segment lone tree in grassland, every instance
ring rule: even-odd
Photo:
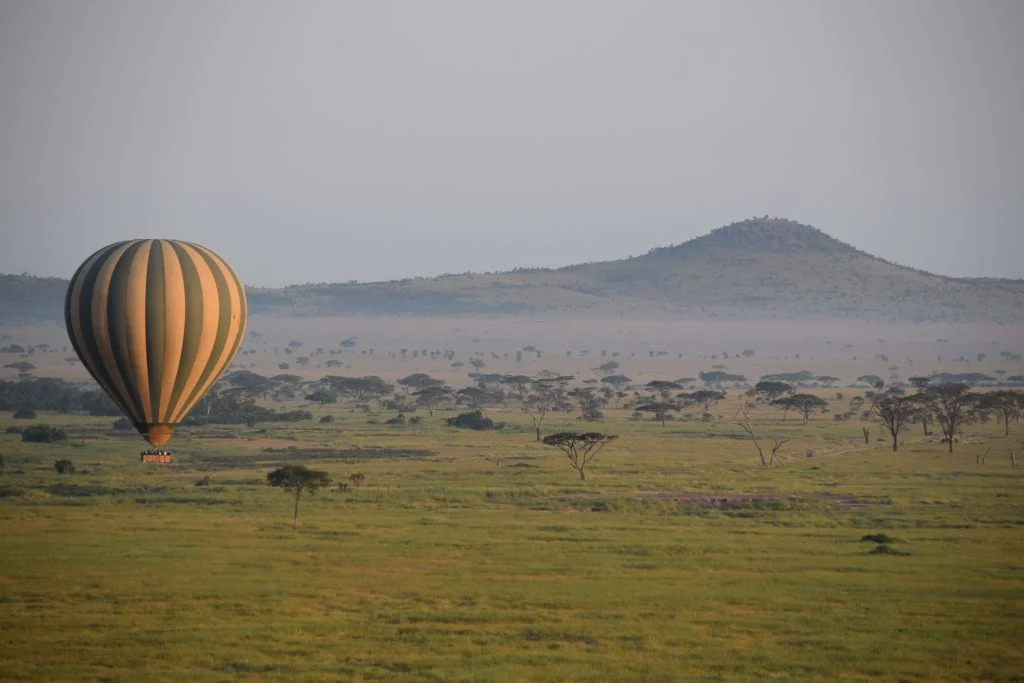
[[[937,385],[930,388],[931,402],[932,408],[935,413],[943,435],[948,444],[949,455],[953,453],[955,436],[961,431],[963,426],[973,419],[979,396],[970,392],[968,384],[950,382]]]
[[[572,432],[560,432],[548,436],[543,439],[544,444],[558,448],[566,454],[573,469],[579,473],[581,482],[586,479],[585,472],[589,464],[593,462],[600,450],[608,443],[619,437],[615,435],[608,435],[595,432],[580,433]]]
[[[882,422],[892,439],[892,451],[897,452],[899,443],[899,434],[903,427],[911,421],[918,407],[907,397],[903,396],[899,390],[891,389],[889,391],[876,395],[872,405],[872,411]]]
[[[268,485],[295,492],[295,502],[293,520],[293,529],[297,528],[301,495],[305,491],[313,493],[319,488],[329,486],[330,478],[327,472],[316,470],[312,470],[300,465],[286,465],[267,474],[267,481]]]

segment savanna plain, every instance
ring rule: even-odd
[[[274,411],[309,411],[303,420],[182,426],[172,443],[173,464],[140,463],[135,432],[113,428],[114,417],[40,410],[31,420],[0,411],[0,680],[40,681],[401,680],[1020,680],[1024,666],[1020,637],[1024,623],[1024,480],[1022,428],[983,415],[962,427],[950,453],[936,426],[906,425],[898,452],[869,408],[867,375],[901,385],[914,375],[979,372],[994,381],[1024,374],[1019,357],[1020,328],[821,326],[801,332],[779,323],[734,327],[709,323],[675,328],[661,324],[356,319],[255,320],[231,371],[297,377],[291,397],[258,392],[247,399]],[[541,435],[573,430],[615,435],[580,479],[562,452],[537,440],[526,386],[495,386],[429,407],[400,386],[371,400],[341,396],[324,404],[310,399],[324,376],[378,376],[388,383],[421,372],[459,389],[481,384],[466,373],[543,376],[544,371],[603,398],[600,420],[582,422],[580,406],[545,413]],[[46,346],[29,357],[35,376],[86,382],[81,367],[67,361],[58,325],[5,328],[6,343]],[[706,408],[692,405],[660,416],[636,411],[654,381],[678,381],[690,392],[708,388],[699,375],[717,370],[744,376],[713,387],[726,395]],[[800,390],[828,403],[805,418],[747,393],[761,376],[805,371],[812,376]],[[289,464],[328,472],[333,485],[302,495],[297,528],[293,529],[294,495],[267,485],[266,473]],[[477,407],[501,429],[459,429],[446,421]],[[23,442],[24,429],[37,423],[60,428],[68,438],[57,443]],[[612,360],[630,381],[604,393],[610,371],[596,369]],[[768,452],[779,442],[775,462],[765,467],[743,422]],[[57,460],[71,461],[75,474],[57,474]]]

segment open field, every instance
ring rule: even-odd
[[[0,601],[0,680],[678,680],[682,679],[893,680],[1015,679],[1024,668],[1019,639],[1024,609],[1024,467],[1010,467],[1009,449],[1023,450],[1019,425],[1005,439],[995,423],[971,425],[952,456],[915,426],[894,455],[873,424],[816,417],[806,424],[764,408],[753,414],[760,435],[787,439],[784,463],[765,470],[735,421],[739,391],[707,421],[632,421],[627,411],[609,409],[604,422],[586,425],[617,436],[582,483],[559,452],[534,441],[529,419],[513,406],[487,410],[506,429],[477,433],[443,426],[444,410],[416,425],[370,424],[388,416],[337,405],[314,409],[312,422],[182,429],[170,467],[138,462],[139,439],[110,430],[111,419],[45,414],[33,421],[66,426],[71,439],[64,445],[26,444],[0,433],[6,471],[0,478]],[[299,531],[291,530],[291,497],[262,483],[267,471],[290,462],[328,471],[337,483],[360,471],[367,483],[303,498]],[[544,432],[580,428],[573,415],[557,414]],[[878,532],[893,538],[886,555],[861,538]],[[71,459],[80,473],[59,477],[52,462]],[[0,429],[27,422],[0,412]],[[871,443],[864,445],[861,426],[871,426]]]

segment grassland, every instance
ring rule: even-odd
[[[894,455],[871,424],[871,444],[864,444],[859,422],[779,420],[778,413],[755,413],[758,432],[789,440],[782,465],[764,470],[732,417],[738,406],[725,402],[710,422],[631,421],[626,412],[611,410],[598,429],[620,435],[581,483],[559,453],[535,442],[526,417],[514,409],[488,411],[508,427],[498,432],[468,432],[442,426],[443,411],[417,425],[368,424],[369,415],[330,405],[308,423],[205,428],[179,433],[172,466],[142,465],[136,456],[141,441],[109,430],[111,420],[46,414],[36,421],[66,426],[72,438],[64,445],[22,444],[15,435],[0,435],[7,471],[0,478],[0,680],[216,681],[221,680],[869,680],[1013,680],[1024,668],[1019,639],[1024,607],[1024,468],[1010,467],[1008,449],[1022,450],[1017,433],[1005,440],[995,424],[971,426],[954,455],[914,430]],[[262,484],[267,471],[288,462],[327,470],[338,483],[361,471],[367,484],[304,498],[299,530],[292,532],[290,496]],[[885,555],[861,537],[879,532],[893,538]],[[80,473],[59,477],[52,462],[72,459]],[[545,431],[580,426],[571,416],[558,416]],[[20,422],[0,412],[0,430]],[[328,412],[336,419],[328,425],[315,420]]]

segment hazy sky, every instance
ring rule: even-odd
[[[767,214],[800,220],[878,256],[942,274],[1024,276],[1024,2],[914,0],[773,2],[599,0],[217,1],[0,1],[0,271],[69,276],[81,260],[106,243],[133,237],[170,237],[202,242],[229,261],[249,285],[365,280],[613,259],[688,239],[735,220]]]

